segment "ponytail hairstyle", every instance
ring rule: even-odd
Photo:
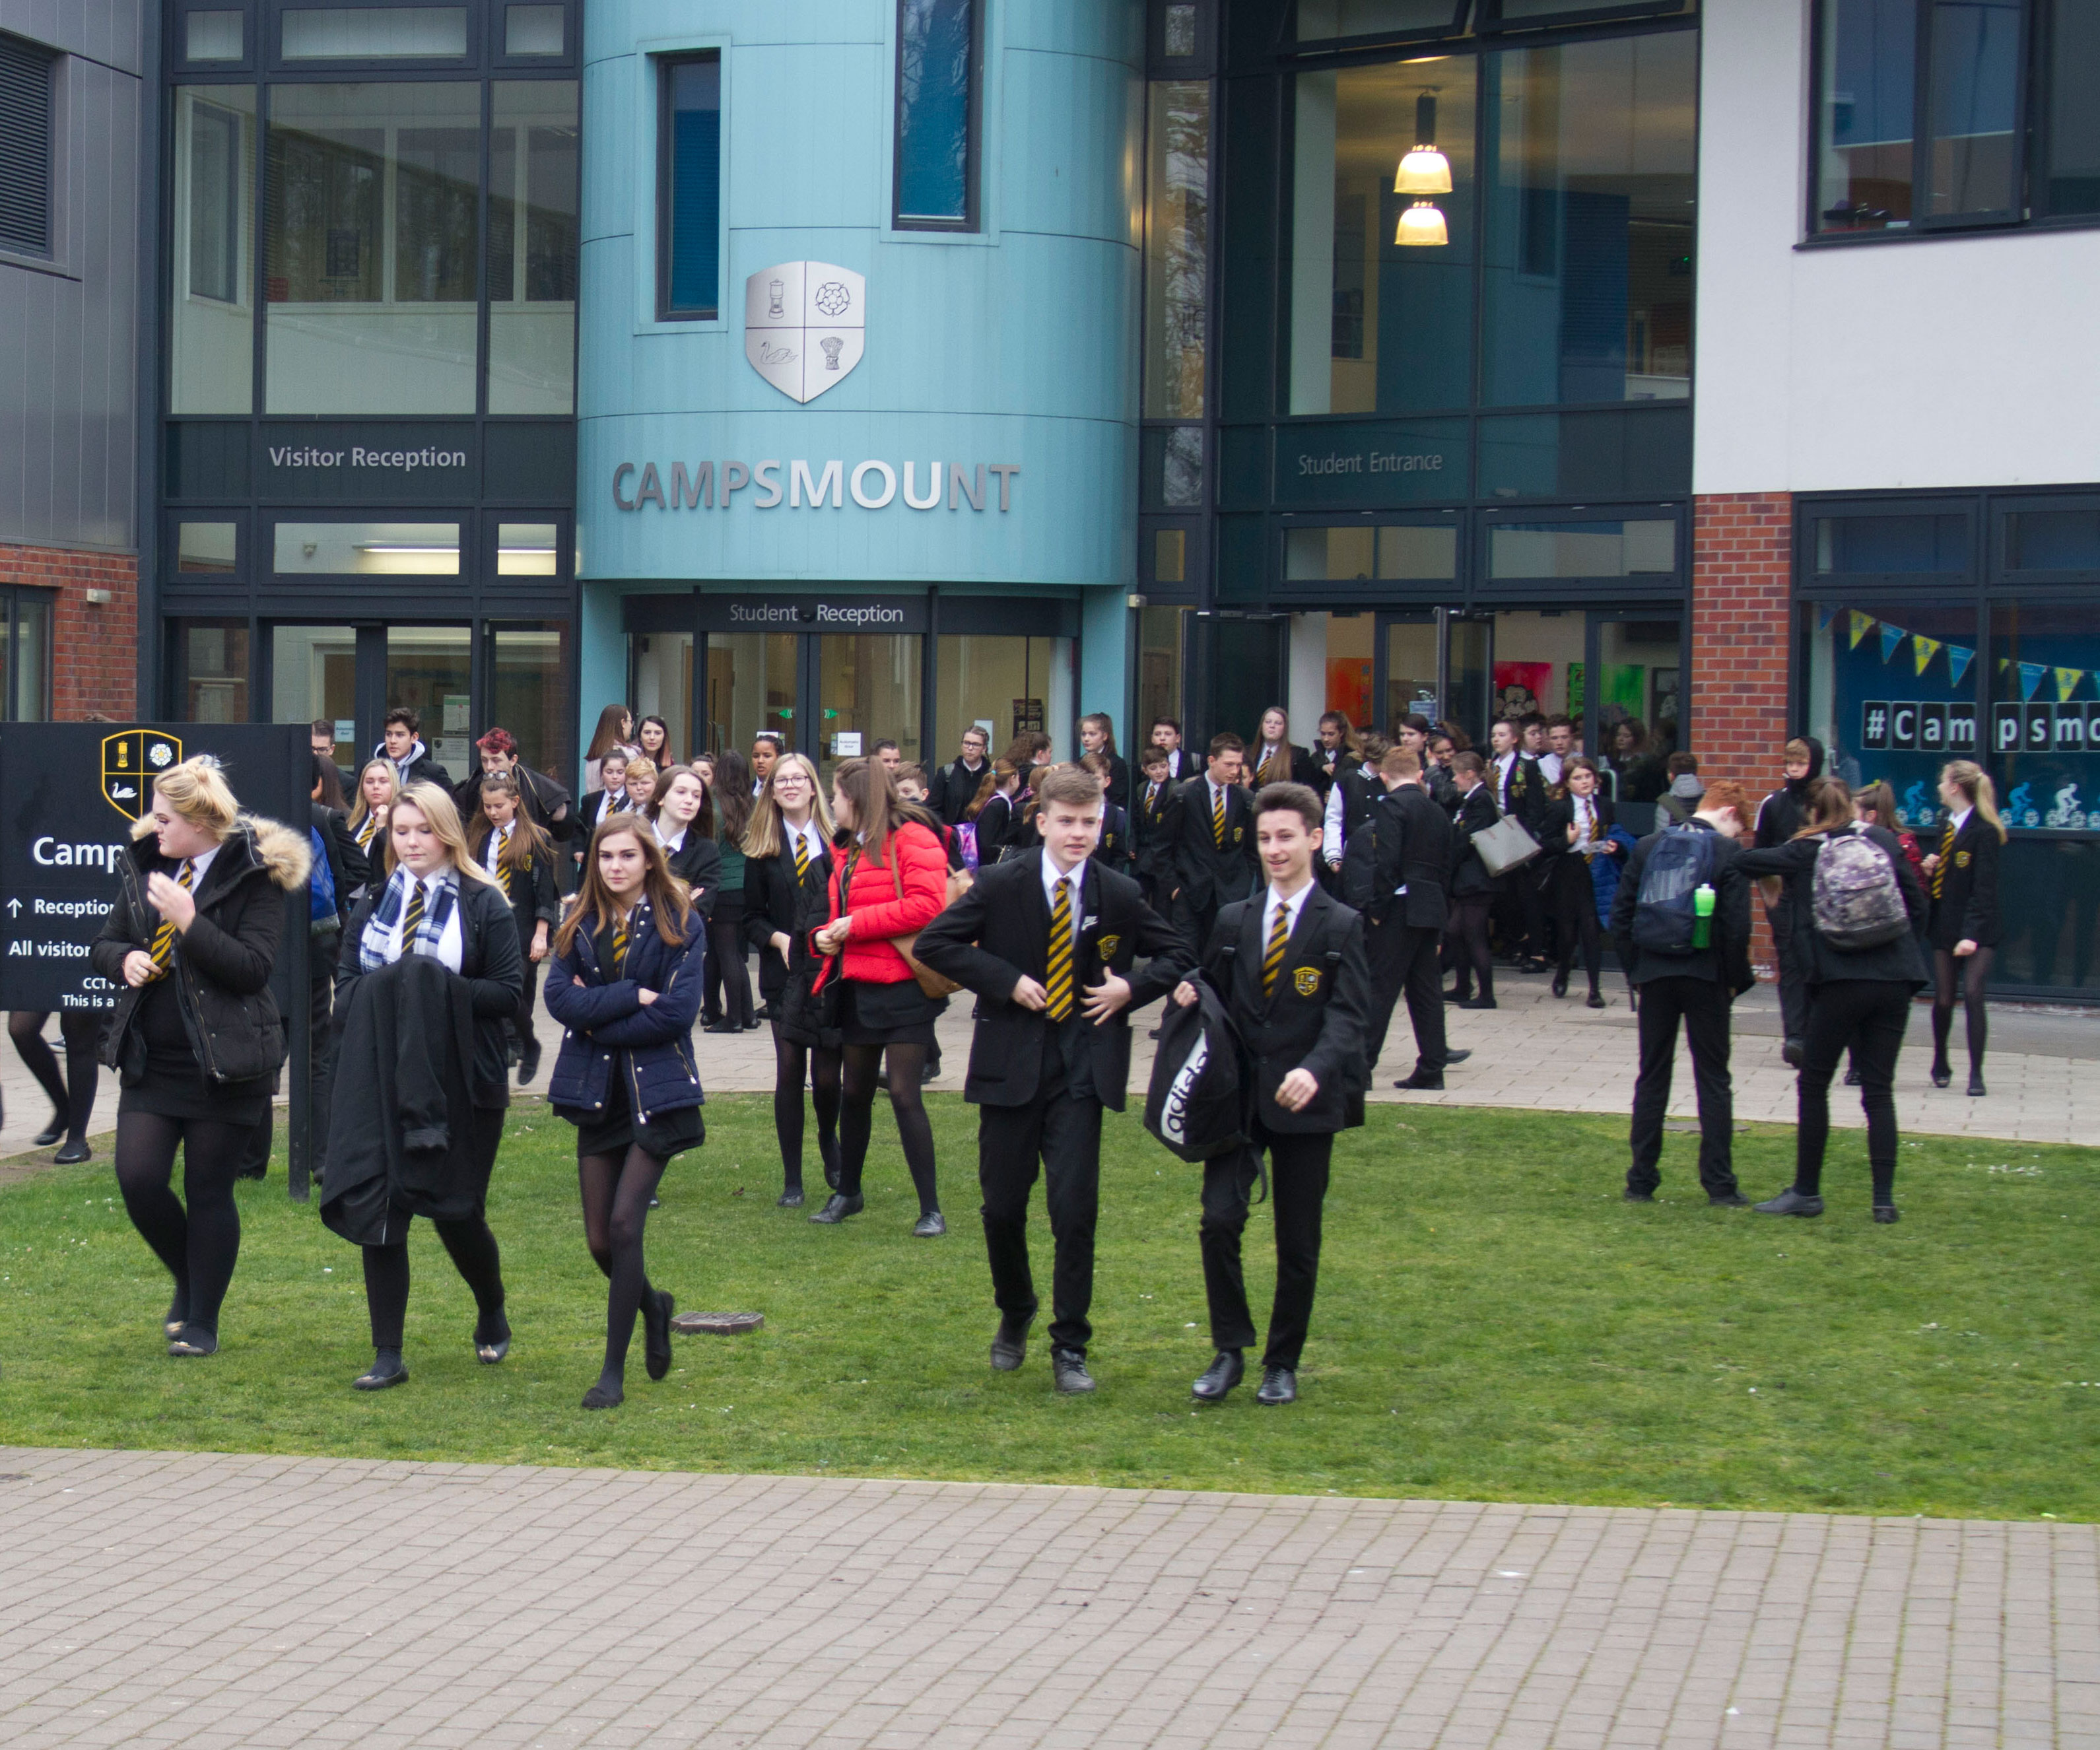
[[[1347,713],[1338,710],[1330,710],[1322,713],[1318,721],[1318,727],[1324,728],[1331,724],[1340,730],[1339,752],[1344,758],[1357,756],[1359,751],[1358,732]]]
[[[1827,778],[1808,781],[1802,825],[1793,836],[1796,839],[1821,834],[1851,824],[1857,818],[1851,788],[1843,780]]]
[[[694,908],[683,887],[672,874],[652,827],[638,814],[624,811],[602,820],[593,834],[576,897],[557,932],[554,946],[556,954],[568,954],[588,916],[592,934],[620,910],[598,871],[598,852],[609,840],[624,834],[634,840],[646,860],[642,893],[653,908],[657,933],[666,946],[681,946],[689,940]]]
[[[1102,730],[1105,738],[1101,754],[1110,759],[1118,757],[1112,719],[1107,713],[1093,712],[1082,717],[1079,726],[1083,730],[1090,725],[1097,726]]]
[[[1996,806],[1994,784],[1990,776],[1976,762],[1964,760],[1948,762],[1941,770],[1942,781],[1953,784],[1994,831],[2002,844],[2009,836]]]
[[[989,764],[976,796],[965,810],[965,818],[974,822],[995,795],[1002,792],[1008,782],[1018,779],[1018,769],[1010,760],[1003,757]]]
[[[499,853],[500,864],[514,875],[528,869],[535,855],[549,854],[552,843],[544,831],[529,818],[523,808],[519,785],[510,772],[484,774],[479,781],[477,795],[484,800],[491,793],[508,795],[513,800],[514,810],[511,832]],[[473,861],[481,866],[489,835],[496,829],[483,808],[476,811]]]

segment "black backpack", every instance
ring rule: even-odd
[[[1145,1109],[1144,1127],[1178,1157],[1187,1162],[1201,1162],[1243,1146],[1251,1133],[1246,1079],[1242,1072],[1242,1046],[1222,1002],[1207,981],[1195,981],[1200,1000],[1185,1009],[1169,1001],[1165,1010]]]
[[[1695,953],[1695,891],[1702,884],[1710,884],[1717,859],[1719,835],[1702,827],[1687,825],[1666,827],[1657,836],[1643,871],[1632,925],[1632,939],[1642,952],[1685,957]]]

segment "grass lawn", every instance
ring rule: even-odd
[[[647,1382],[636,1341],[626,1405],[607,1414],[579,1410],[602,1345],[603,1285],[581,1245],[570,1128],[540,1107],[515,1110],[492,1195],[518,1342],[499,1369],[471,1360],[472,1303],[426,1223],[417,1224],[407,1387],[369,1397],[347,1389],[369,1356],[358,1254],[284,1196],[282,1173],[243,1189],[244,1252],[212,1360],[170,1361],[158,1333],[168,1284],[126,1218],[105,1163],[52,1170],[0,1190],[0,1442],[1272,1491],[1980,1516],[2100,1517],[2100,1338],[2090,1226],[2100,1151],[1926,1139],[1904,1144],[1899,1226],[1872,1226],[1859,1133],[1833,1144],[1830,1214],[1812,1223],[1708,1210],[1692,1172],[1695,1137],[1670,1136],[1663,1199],[1650,1208],[1621,1204],[1622,1121],[1388,1105],[1338,1148],[1321,1290],[1299,1405],[1264,1411],[1246,1386],[1224,1407],[1192,1413],[1187,1385],[1208,1360],[1193,1172],[1145,1139],[1133,1114],[1110,1121],[1097,1278],[1093,1399],[1056,1398],[1040,1322],[1024,1370],[995,1375],[985,1358],[995,1318],[974,1213],[975,1116],[951,1094],[931,1100],[953,1232],[933,1243],[908,1236],[915,1208],[885,1113],[879,1112],[867,1213],[832,1231],[774,1207],[779,1167],[765,1098],[724,1097],[708,1105],[709,1144],[673,1165],[649,1232],[654,1271],[685,1309],[758,1309],[766,1328],[745,1338],[680,1339],[670,1379]],[[1788,1181],[1792,1132],[1766,1126],[1738,1138],[1745,1188],[1767,1196]],[[1266,1299],[1270,1223],[1260,1208],[1249,1230],[1251,1281]],[[1048,1240],[1035,1249],[1047,1321]]]

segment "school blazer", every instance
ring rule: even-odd
[[[779,997],[790,981],[791,968],[809,974],[807,932],[818,925],[826,910],[832,860],[828,848],[810,861],[806,875],[798,882],[792,856],[779,854],[746,859],[744,942],[759,954],[759,986],[762,999],[770,1005]],[[788,936],[792,946],[786,957],[773,946],[771,937],[776,932]]]
[[[1257,1114],[1263,1126],[1275,1134],[1325,1134],[1362,1125],[1364,1119],[1365,1016],[1369,1007],[1369,975],[1362,918],[1315,884],[1305,896],[1273,994],[1262,994],[1263,919],[1267,889],[1225,907],[1219,915],[1203,969],[1204,978],[1220,995],[1243,1040],[1254,1075]],[[1276,1102],[1275,1093],[1286,1073],[1302,1066],[1317,1078],[1319,1091],[1304,1112],[1289,1113]]]
[[[1172,846],[1172,876],[1183,901],[1198,908],[1226,904],[1245,897],[1256,884],[1255,834],[1251,794],[1242,785],[1226,787],[1224,841],[1221,847],[1215,839],[1207,778],[1200,776],[1186,781],[1175,791],[1167,832]]]
[[[1344,899],[1380,927],[1396,922],[1408,928],[1443,930],[1448,918],[1447,892],[1456,835],[1449,817],[1418,785],[1405,784],[1388,793],[1372,810],[1365,828],[1348,841],[1343,871]]]
[[[1492,875],[1472,845],[1472,835],[1492,827],[1501,817],[1494,800],[1493,786],[1483,781],[1460,800],[1454,823],[1455,857],[1449,890],[1455,897],[1480,892],[1498,893],[1502,890],[1502,877]]]
[[[703,918],[711,919],[721,879],[721,857],[719,844],[699,831],[696,826],[689,828],[677,853],[667,858],[668,871],[687,887],[690,902]]]
[[[1162,782],[1157,796],[1147,802],[1145,782],[1137,782],[1129,810],[1136,874],[1171,883],[1173,847],[1168,835],[1168,823],[1176,787],[1170,781]]]
[[[1495,759],[1488,760],[1486,783],[1507,813],[1515,815],[1536,839],[1549,800],[1547,780],[1535,756],[1520,752],[1508,775],[1505,796],[1503,778]]]
[[[511,872],[509,901],[517,927],[522,950],[528,948],[539,922],[547,922],[550,930],[561,920],[561,900],[554,871],[555,852],[551,849],[532,856],[527,867]],[[474,860],[484,868],[488,833],[483,832],[474,847]]]
[[[1955,838],[1941,875],[1939,896],[1932,900],[1927,940],[1933,949],[1950,950],[1962,940],[1973,940],[1981,946],[1996,946],[2001,935],[1998,896],[1998,874],[2002,848],[1997,833],[1973,809]],[[1937,850],[1936,840],[1924,848]]]
[[[1012,1001],[1014,985],[1023,975],[1045,982],[1051,913],[1041,875],[1043,852],[1038,849],[981,871],[974,884],[919,933],[915,957],[976,994],[975,1028],[964,1093],[968,1102],[999,1107],[1026,1106],[1038,1096],[1045,1051],[1056,1049],[1055,1022]],[[1074,971],[1076,1001],[1109,970],[1131,982],[1132,1000],[1103,1025],[1090,1026],[1088,1056],[1096,1097],[1107,1109],[1123,1110],[1129,1073],[1131,1013],[1171,990],[1193,966],[1194,957],[1180,932],[1149,907],[1135,879],[1090,861],[1083,871]]]

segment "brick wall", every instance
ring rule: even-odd
[[[126,553],[0,544],[0,583],[36,586],[56,591],[52,661],[52,696],[48,715],[57,721],[79,721],[92,710],[115,717],[130,717],[136,709],[138,597],[135,558]],[[90,588],[108,590],[111,598],[107,603],[90,603],[86,596]]]
[[[1745,782],[1760,797],[1781,781],[1780,749],[1791,731],[1787,710],[1792,646],[1791,579],[1792,523],[1789,494],[1707,495],[1695,498],[1690,703],[1692,743],[1704,779],[1732,778]],[[1752,954],[1761,976],[1774,976],[1771,944],[1761,915],[1757,919]]]

